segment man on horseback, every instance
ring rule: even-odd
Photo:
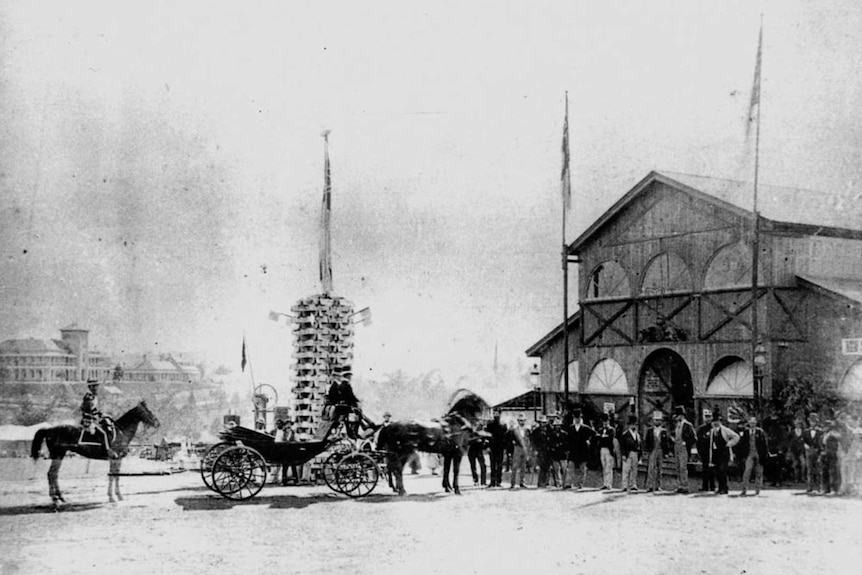
[[[86,433],[93,437],[97,432],[101,433],[106,451],[109,458],[116,458],[117,454],[110,448],[108,433],[100,424],[111,424],[110,419],[105,417],[99,407],[99,402],[98,391],[100,382],[96,380],[88,380],[88,390],[82,401],[81,407],[82,417],[81,421],[82,431],[79,440],[79,444],[82,444]]]

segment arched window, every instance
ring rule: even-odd
[[[862,399],[862,360],[858,360],[850,367],[844,376],[839,387],[840,393],[850,399]]]
[[[594,299],[620,297],[629,297],[631,293],[630,285],[628,277],[624,269],[615,261],[609,260],[598,265],[591,274],[587,286],[586,299]]]
[[[729,356],[718,361],[713,368],[707,385],[706,394],[724,396],[753,396],[753,376],[752,371],[748,364],[739,357]]]
[[[654,258],[645,269],[640,292],[644,295],[659,295],[676,292],[692,292],[692,281],[690,272],[684,261],[680,257],[670,253],[662,253]]]
[[[629,394],[627,380],[625,374],[619,363],[612,359],[608,358],[601,360],[595,365],[590,374],[586,390],[585,391],[589,393],[606,394]]]
[[[745,287],[751,286],[752,254],[748,247],[740,243],[734,243],[722,247],[714,254],[708,266],[704,279],[704,289],[715,289]]]

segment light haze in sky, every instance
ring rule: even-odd
[[[754,139],[745,135],[761,12],[764,16],[761,182],[830,191],[843,208],[859,210],[862,155],[862,5],[855,1],[652,2],[46,2],[11,1],[0,6],[0,310],[0,338],[58,337],[57,329],[73,323],[90,330],[93,345],[112,354],[191,350],[238,371],[243,332],[258,380],[287,382],[292,341],[288,326],[268,321],[269,310],[288,312],[294,301],[318,292],[318,222],[323,180],[323,129],[329,129],[333,190],[333,270],[335,293],[373,311],[373,325],[357,327],[355,371],[370,379],[398,369],[415,374],[438,368],[450,382],[491,380],[495,353],[508,380],[530,369],[523,351],[562,321],[560,170],[565,94],[568,90],[574,207],[567,220],[569,242],[653,168],[748,180],[753,178]]]

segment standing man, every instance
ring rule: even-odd
[[[685,409],[683,406],[675,406],[674,411],[675,426],[673,437],[674,454],[676,463],[678,482],[677,492],[685,494],[689,493],[688,475],[688,461],[691,448],[697,442],[697,438],[694,427],[686,418]]]
[[[585,424],[580,410],[573,410],[573,421],[567,435],[568,467],[564,489],[569,489],[574,481],[576,489],[581,489],[585,486],[587,475],[587,463],[589,459],[591,442],[596,434],[595,430]]]
[[[551,470],[550,443],[550,429],[545,415],[538,415],[538,424],[532,431],[530,435],[531,444],[536,457],[536,462],[538,469],[537,488],[547,488],[549,481],[549,474]],[[556,485],[556,477],[554,476],[553,480]]]
[[[809,428],[805,431],[804,440],[806,463],[808,470],[808,481],[807,492],[810,493],[820,489],[820,483],[822,478],[821,469],[821,455],[823,444],[823,432],[819,423],[819,417],[817,413],[812,412],[809,416]]]
[[[710,492],[715,490],[715,477],[714,470],[709,463],[710,441],[709,439],[712,428],[712,423],[714,416],[710,414],[707,421],[697,429],[697,438],[696,436],[698,457],[702,465],[702,486],[700,491],[705,492]]]
[[[822,483],[824,494],[840,494],[841,490],[841,481],[839,455],[839,449],[844,439],[844,432],[843,425],[832,416],[827,417],[827,426],[826,431],[823,435],[822,474]]]
[[[662,467],[663,456],[671,451],[671,442],[667,432],[663,425],[663,419],[660,411],[653,414],[652,428],[646,434],[644,444],[648,460],[648,466],[646,486],[648,492],[661,491]]]
[[[598,433],[598,444],[603,475],[603,484],[600,490],[609,490],[613,488],[613,472],[615,464],[615,454],[619,456],[619,450],[617,441],[615,431],[611,425],[608,413],[602,413],[601,418],[602,426]]]
[[[494,410],[493,415],[493,419],[487,424],[486,430],[490,435],[489,448],[490,446],[490,460],[491,468],[490,487],[501,487],[503,461],[506,449],[507,435],[507,430],[505,425],[501,423],[500,418],[501,415],[499,410]]]
[[[552,424],[550,428],[550,453],[552,464],[553,476],[559,478],[558,487],[565,488],[567,475],[566,450],[567,452],[567,434],[563,424],[563,417],[559,414],[555,414],[552,419]]]
[[[741,497],[746,495],[748,485],[753,468],[755,472],[755,495],[759,494],[763,485],[764,463],[768,460],[769,452],[767,437],[763,429],[757,426],[757,418],[753,416],[749,418],[747,428],[742,432],[738,446],[739,459],[745,463],[742,479]]]
[[[807,479],[807,470],[804,422],[800,419],[796,419],[794,423],[794,427],[790,434],[787,456],[788,462],[791,465],[793,474],[793,480],[799,484]]]
[[[512,447],[512,459],[511,482],[510,489],[514,489],[518,486],[526,489],[525,478],[530,451],[530,443],[529,430],[525,427],[526,419],[525,414],[520,414],[517,419],[517,424],[512,429],[510,433],[510,443]]]
[[[718,486],[717,493],[722,496],[728,494],[728,467],[733,458],[732,449],[739,441],[740,437],[735,431],[721,424],[721,412],[715,408],[712,415],[712,425],[709,436],[708,462],[714,473],[716,482]]]
[[[638,492],[637,481],[638,466],[642,449],[642,444],[641,439],[637,430],[638,420],[636,416],[633,415],[628,417],[628,427],[622,434],[619,441],[622,455],[622,475],[621,486],[623,491]]]

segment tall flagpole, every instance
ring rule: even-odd
[[[331,227],[330,223],[331,215],[331,188],[330,165],[328,147],[328,140],[329,130],[326,130],[321,134],[324,139],[325,147],[324,184],[324,191],[321,209],[320,232],[321,233],[319,251],[320,249],[320,278],[323,294],[328,295],[332,292],[333,288],[331,262]]]
[[[757,347],[760,339],[758,320],[759,239],[758,185],[759,181],[759,156],[761,105],[762,46],[763,26],[763,18],[761,14],[761,21],[754,79],[749,114],[749,118],[756,105],[757,111],[756,122],[754,179],[753,196],[752,249],[752,284],[751,288],[752,310],[752,334],[750,351],[755,401],[758,412],[760,412],[762,376],[756,372],[761,368],[756,362]]]
[[[566,221],[567,211],[571,203],[571,186],[569,162],[568,113],[568,94],[566,90],[565,103],[565,114],[563,138],[563,164],[561,176],[561,181],[563,201],[562,218],[562,256],[563,278],[563,311],[564,319],[563,324],[564,344],[563,363],[564,385],[564,402],[563,409],[566,413],[569,408],[569,342],[568,319],[568,257],[566,239]]]

